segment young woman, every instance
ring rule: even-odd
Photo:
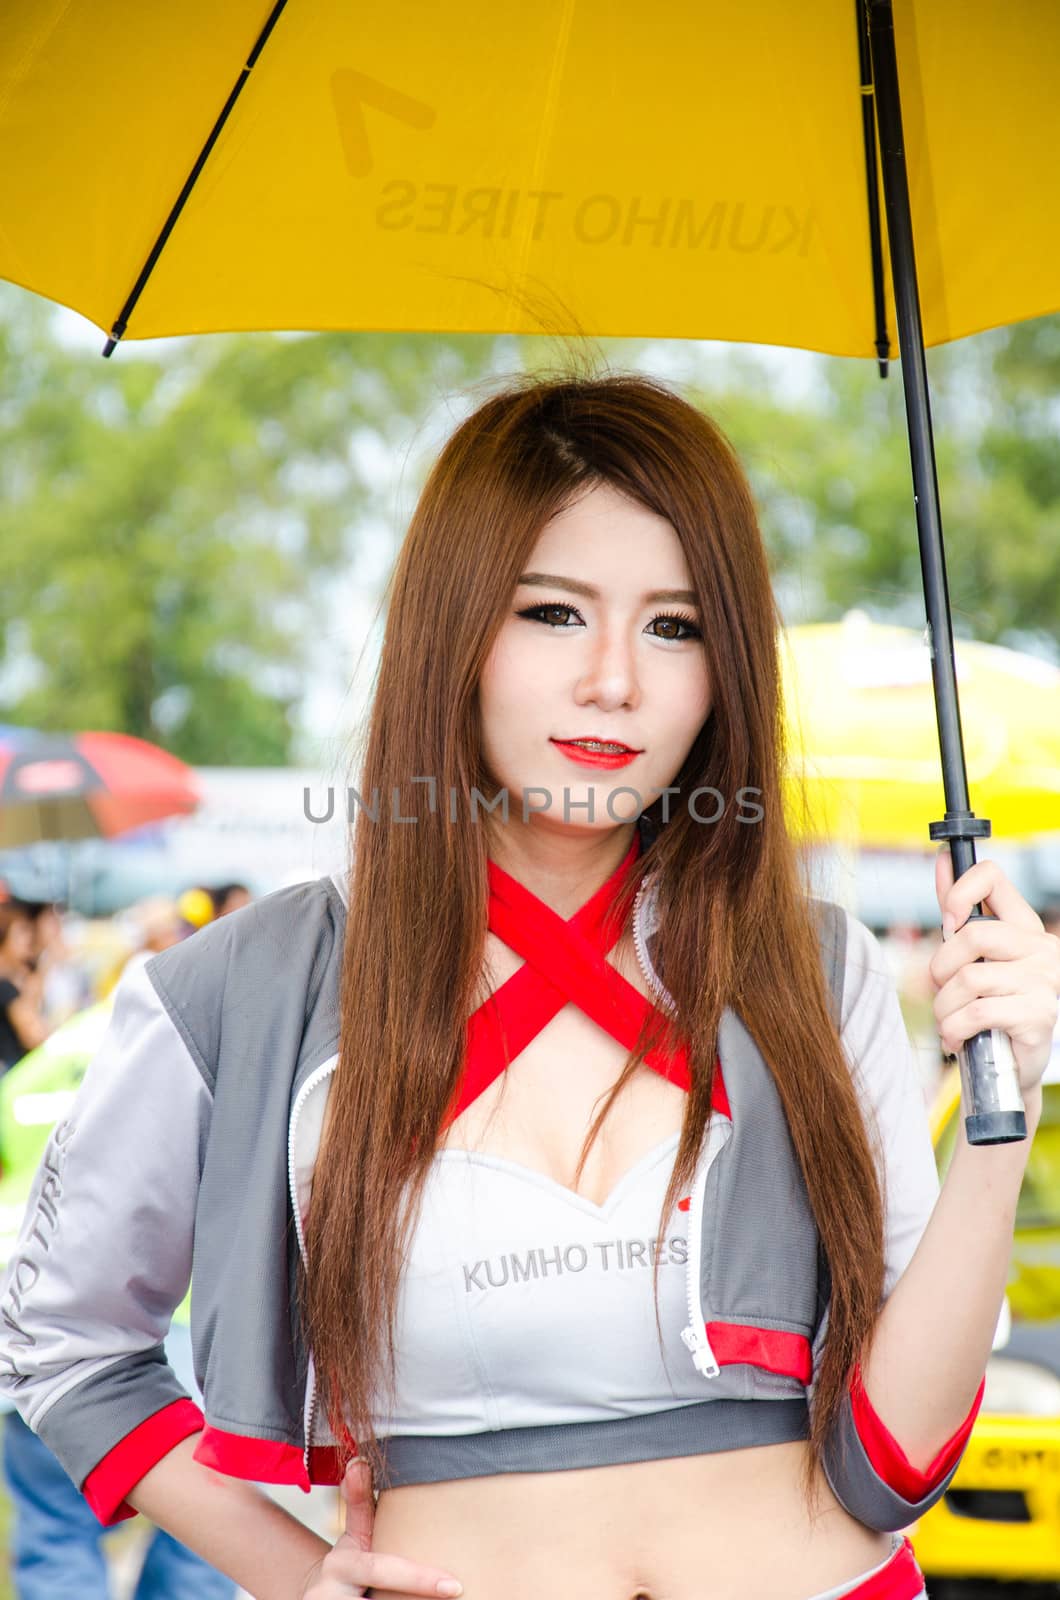
[[[1026,1145],[958,1148],[940,1196],[917,1070],[878,944],[860,921],[808,892],[785,821],[777,613],[748,483],[720,431],[665,385],[623,375],[510,381],[458,427],[428,478],[394,574],[379,678],[357,788],[349,872],[268,895],[160,955],[120,984],[111,1032],[47,1155],[1,1295],[0,1382],[107,1522],[142,1510],[264,1600],[437,1594],[454,1578],[469,1600],[722,1600],[924,1596],[923,1579],[903,1530],[945,1492],[978,1409],[1003,1293]],[[1011,1034],[1032,1134],[1060,989],[1060,944],[990,860],[953,883],[939,854],[939,905],[956,930],[932,960],[942,1045],[997,1024]],[[242,1480],[344,1484],[348,1528],[331,1548]],[[172,1378],[160,1342],[190,1277],[200,1411]],[[999,921],[962,927],[980,900]]]

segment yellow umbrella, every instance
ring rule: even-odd
[[[861,611],[852,611],[839,623],[792,627],[780,638],[791,779],[805,780],[810,817],[801,817],[794,781],[789,788],[789,823],[796,836],[832,840],[865,848],[916,848],[922,845],[925,814],[939,808],[943,795],[929,652],[922,633],[874,623]],[[1060,832],[1060,669],[1045,660],[992,645],[958,639],[955,650],[968,776],[978,803],[990,817],[994,835],[1015,840]]]
[[[1052,201],[1060,125],[1060,5],[1034,0],[820,0],[798,9],[785,0],[672,0],[663,6],[606,0],[544,0],[518,7],[468,0],[430,7],[402,0],[351,7],[340,0],[233,0],[145,6],[132,0],[8,0],[0,40],[0,275],[74,307],[112,332],[105,355],[124,337],[249,328],[561,332],[753,340],[889,359],[898,326],[947,810],[927,830],[950,843],[955,877],[967,870],[990,823],[971,812],[961,742],[924,347],[1060,307],[1060,214]],[[966,1046],[972,1065],[971,1143],[1026,1136],[1013,1066],[1000,1099],[986,1034]]]
[[[540,332],[534,307],[557,331],[764,342],[872,357],[896,325],[885,236],[876,309],[867,187],[877,199],[870,78],[854,0],[671,1],[659,7],[618,0],[539,0],[531,7],[462,0],[431,8],[401,0],[352,6],[339,0],[230,0],[147,6],[135,0],[6,0],[0,45],[0,275],[75,309],[107,331],[125,320],[124,339],[237,328]],[[1053,203],[1060,136],[1060,6],[1049,0],[893,0],[925,341],[930,345],[1059,307],[1060,208]]]

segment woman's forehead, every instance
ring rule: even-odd
[[[649,509],[614,492],[599,490],[562,509],[540,532],[523,570],[565,577],[591,585],[626,588],[643,575],[645,588],[690,587],[688,566],[680,539],[670,522]]]

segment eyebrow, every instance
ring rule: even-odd
[[[557,587],[594,599],[599,598],[600,591],[594,586],[562,576],[532,572],[522,574],[518,580],[520,586]],[[644,594],[642,598],[648,602],[674,602],[694,605],[698,603],[695,594],[688,590],[656,590]]]

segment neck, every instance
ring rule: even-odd
[[[614,874],[630,850],[636,831],[636,823],[622,824],[602,833],[574,834],[571,830],[547,829],[531,824],[499,827],[490,835],[489,858],[559,915],[568,919]]]

